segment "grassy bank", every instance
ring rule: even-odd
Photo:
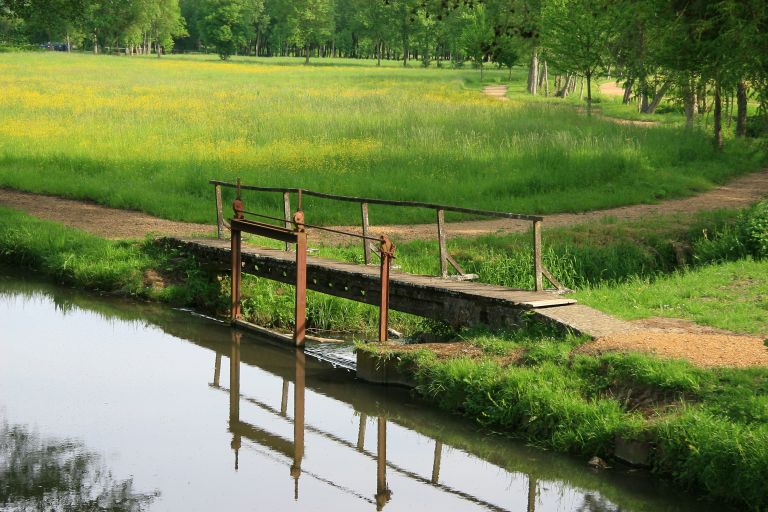
[[[597,455],[608,459],[613,452],[617,436],[629,440],[651,441],[655,447],[652,457],[653,470],[690,490],[731,503],[741,510],[764,510],[768,505],[768,493],[762,484],[768,475],[768,368],[704,370],[682,361],[667,361],[640,354],[613,354],[590,356],[572,352],[582,340],[537,334],[529,337],[519,335],[468,333],[468,341],[483,348],[484,357],[440,359],[428,350],[403,353],[379,350],[374,344],[360,347],[382,358],[397,358],[402,366],[416,375],[419,393],[441,407],[476,420],[486,429],[505,433],[551,449],[579,454],[587,458]]]
[[[303,66],[244,58],[225,63],[212,56],[137,58],[43,52],[0,54],[0,185],[94,200],[117,207],[141,209],[164,217],[193,221],[212,221],[214,212],[208,178],[233,179],[239,175],[248,183],[306,188],[352,195],[418,200],[527,213],[580,211],[689,195],[761,166],[763,150],[747,141],[731,141],[724,152],[715,152],[706,133],[670,127],[650,129],[615,124],[598,116],[587,118],[574,105],[513,92],[511,101],[501,102],[480,95],[476,70],[431,69],[338,65]],[[356,225],[359,212],[352,206],[306,197],[305,208],[310,221]],[[430,212],[372,207],[371,216],[377,222],[432,221]],[[280,197],[257,195],[245,197],[250,207],[281,211]],[[514,92],[525,83],[525,70],[517,69],[513,77]],[[502,78],[507,73],[491,70],[488,77]]]

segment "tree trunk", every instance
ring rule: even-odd
[[[96,34],[94,31],[93,36],[93,52],[94,54],[98,54],[98,39]]]
[[[686,117],[686,130],[690,130],[693,128],[694,118],[696,107],[696,101],[693,84],[693,79],[687,81],[683,89],[685,115]]]
[[[66,37],[67,52],[71,52],[71,41],[69,32],[67,32]]]
[[[543,65],[543,78],[545,93],[545,97],[549,97],[549,92],[548,71],[548,67],[547,62],[548,61],[544,60]],[[510,79],[511,77],[511,66],[510,68]]]
[[[303,64],[308,65],[310,62],[310,47],[308,43],[305,47],[305,63]]]
[[[713,118],[714,126],[714,144],[717,149],[722,149],[723,145],[722,122],[722,110],[721,87],[720,82],[715,83],[714,102],[714,114]]]
[[[535,96],[537,93],[538,62],[538,49],[534,48],[532,52],[531,64],[529,69],[528,86],[528,92]]]
[[[628,78],[624,86],[624,92],[622,102],[622,104],[628,104],[631,98],[632,88],[634,84],[634,79]]]
[[[382,49],[383,45],[383,41],[379,40],[377,47],[377,66],[381,66]]]
[[[737,109],[736,132],[736,137],[742,137],[746,136],[747,130],[747,89],[746,82],[742,80],[738,83],[737,92]]]
[[[671,81],[665,81],[656,93],[653,100],[648,106],[645,113],[650,114],[654,114],[656,109],[660,103],[664,95],[671,85]]]
[[[583,99],[584,87],[584,78],[582,77],[580,81],[580,88],[579,97],[579,101],[582,101]]]
[[[588,71],[585,76],[587,81],[587,115],[591,116],[592,112],[592,103],[591,84],[591,80],[592,72]]]

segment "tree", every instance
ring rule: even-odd
[[[239,47],[245,46],[253,34],[257,5],[252,0],[204,0],[201,6],[201,18],[199,26],[199,30],[202,38],[205,43],[214,47],[222,60],[227,60],[232,55],[236,53]]]
[[[310,50],[313,45],[318,45],[331,37],[334,28],[333,21],[333,5],[332,0],[302,0],[293,2],[293,8],[287,21],[290,28],[290,35],[289,40],[305,51],[305,64],[309,64],[310,58]]]
[[[547,49],[551,60],[562,70],[582,75],[587,80],[587,97],[588,113],[591,113],[592,95],[591,85],[594,74],[604,68],[612,35],[613,19],[609,10],[609,0],[550,0],[542,10],[543,44]]]
[[[479,66],[481,82],[483,78],[483,62],[489,50],[494,35],[483,4],[477,4],[474,8],[465,14],[466,24],[462,32],[461,37],[462,46],[472,60]]]

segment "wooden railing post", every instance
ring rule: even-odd
[[[437,211],[437,218],[438,238],[439,246],[440,268],[440,275],[445,279],[448,275],[448,263],[446,239],[445,227],[444,210],[439,208]]]
[[[369,224],[368,203],[364,202],[361,205],[362,229],[362,233],[364,237],[369,237]],[[370,264],[371,252],[369,243],[369,239],[363,239],[364,259],[364,264],[366,265]]]
[[[240,318],[241,308],[240,302],[241,298],[241,270],[242,263],[241,256],[241,234],[240,230],[232,229],[231,236],[231,264],[232,268],[231,285],[231,320],[234,321]]]
[[[542,255],[541,232],[541,221],[533,221],[533,249],[534,269],[535,291],[543,291],[543,270]]]
[[[290,192],[284,192],[283,197],[284,215],[285,223],[284,225],[286,229],[292,229],[291,215],[292,215],[291,209],[290,198]],[[290,251],[293,245],[287,242],[285,244],[285,250]]]
[[[224,226],[223,211],[222,198],[221,185],[215,185],[215,200],[216,204],[217,224],[217,239],[223,239]]]
[[[380,283],[381,287],[379,323],[379,342],[387,341],[388,337],[389,294],[389,279],[391,263],[395,250],[395,246],[386,235],[382,235],[380,245]]]

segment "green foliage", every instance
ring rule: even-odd
[[[263,7],[263,2],[255,0],[204,0],[201,6],[201,18],[199,24],[199,29],[203,42],[215,48],[219,56],[223,60],[229,59],[231,55],[235,54],[238,48],[244,45],[252,35],[254,22]]]

